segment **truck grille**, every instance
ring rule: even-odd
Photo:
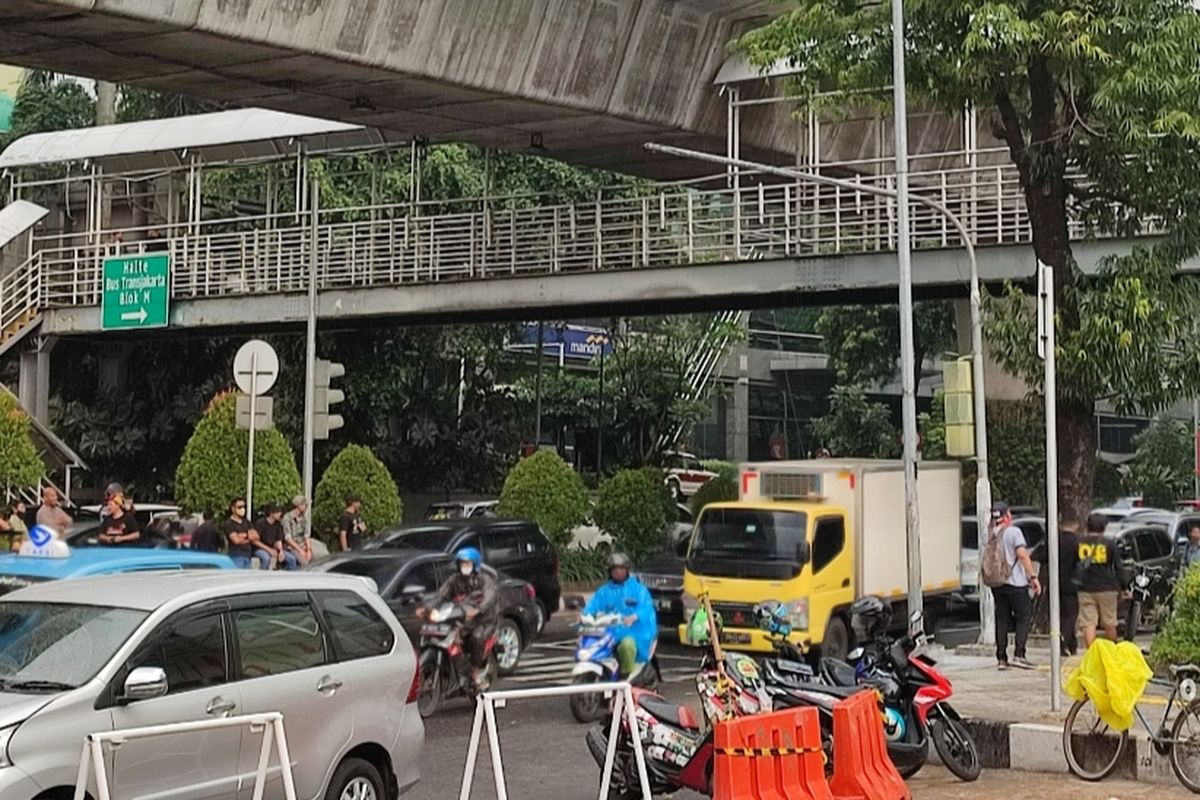
[[[712,603],[713,611],[720,615],[724,626],[729,627],[755,627],[753,611],[755,607],[751,604],[739,603]]]

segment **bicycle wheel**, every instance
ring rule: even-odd
[[[1128,731],[1115,732],[1104,723],[1088,697],[1074,703],[1067,715],[1063,732],[1063,746],[1070,771],[1078,777],[1087,781],[1101,781],[1114,771],[1128,743]]]
[[[1200,701],[1191,704],[1180,713],[1172,727],[1170,760],[1173,771],[1184,786],[1194,793],[1200,794]]]

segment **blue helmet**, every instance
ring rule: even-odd
[[[454,557],[456,562],[461,562],[466,561],[470,562],[477,568],[482,565],[483,559],[479,550],[473,547],[465,547],[460,549],[456,552]]]

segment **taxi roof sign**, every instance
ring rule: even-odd
[[[31,530],[18,551],[18,555],[28,557],[55,558],[68,558],[71,554],[71,550],[67,543],[61,540],[53,529],[43,525],[37,525]]]

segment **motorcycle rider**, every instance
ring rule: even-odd
[[[622,624],[611,631],[617,644],[616,652],[621,678],[628,678],[635,672],[639,664],[644,664],[650,659],[652,647],[657,635],[657,617],[653,601],[647,589],[631,573],[631,561],[624,554],[614,552],[609,559],[609,581],[598,589],[583,611],[585,615],[617,614],[622,618]]]
[[[487,689],[487,677],[485,644],[494,634],[498,618],[498,600],[496,583],[492,576],[481,569],[483,557],[477,548],[465,547],[457,551],[454,556],[458,571],[445,581],[437,592],[437,601],[442,602],[451,602],[462,606],[466,616],[463,631],[464,648],[471,662],[473,679],[480,692]]]

